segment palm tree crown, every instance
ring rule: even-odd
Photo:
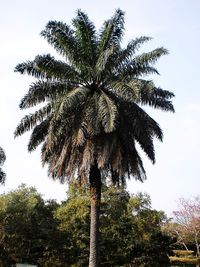
[[[15,136],[19,136],[32,128],[32,132],[28,146],[28,151],[32,151],[42,143],[42,164],[48,164],[50,176],[63,182],[76,174],[81,179],[88,179],[91,166],[97,164],[98,168],[102,174],[111,175],[113,181],[119,183],[123,182],[132,175],[142,182],[146,177],[142,162],[136,147],[136,142],[140,145],[151,161],[155,162],[154,146],[153,141],[154,137],[162,140],[163,134],[158,124],[141,108],[146,105],[166,111],[174,111],[171,99],[174,95],[170,92],[156,87],[152,81],[144,79],[144,75],[159,73],[153,65],[161,56],[168,53],[166,49],[161,47],[147,53],[137,54],[137,51],[141,45],[152,38],[146,37],[141,37],[129,42],[125,49],[121,45],[124,29],[124,13],[118,9],[112,18],[106,21],[100,31],[96,32],[95,27],[84,12],[78,10],[71,27],[61,22],[51,21],[47,24],[45,29],[41,34],[56,51],[63,56],[63,61],[57,60],[49,54],[36,56],[34,60],[17,65],[15,71],[35,77],[37,81],[31,84],[28,92],[21,101],[20,108],[25,109],[44,102],[44,106],[35,112],[24,117],[16,128]]]
[[[6,158],[4,150],[0,147],[0,167],[4,164],[5,160],[6,160]],[[4,184],[6,176],[6,175],[2,169],[0,168],[0,183],[3,184]]]

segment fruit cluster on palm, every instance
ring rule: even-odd
[[[63,61],[57,60],[49,54],[36,56],[34,60],[17,65],[15,71],[35,77],[37,81],[32,84],[28,92],[21,101],[20,108],[25,109],[44,102],[44,106],[35,112],[23,117],[14,134],[18,136],[32,129],[32,132],[27,150],[32,151],[42,143],[41,154],[43,164],[47,164],[50,176],[63,182],[68,181],[73,177],[90,183],[91,191],[91,245],[90,266],[98,266],[97,238],[98,234],[98,216],[101,193],[101,178],[110,176],[113,182],[119,184],[123,183],[131,176],[138,180],[143,181],[146,177],[141,158],[136,148],[136,142],[140,145],[151,161],[155,162],[154,146],[153,142],[154,136],[162,141],[162,131],[159,126],[144,110],[141,106],[146,105],[166,111],[174,111],[171,99],[174,95],[170,92],[156,87],[152,81],[144,79],[144,75],[158,73],[153,64],[162,56],[167,54],[167,50],[161,47],[150,52],[137,55],[137,49],[151,38],[147,37],[141,37],[131,41],[124,49],[121,44],[124,31],[124,14],[121,10],[117,10],[112,18],[106,21],[98,33],[94,25],[85,13],[78,10],[71,27],[62,22],[50,21],[41,35],[52,45],[59,54],[63,56]]]
[[[3,165],[6,159],[5,153],[3,149],[0,147],[0,167]],[[0,184],[4,184],[6,176],[5,172],[0,168]]]

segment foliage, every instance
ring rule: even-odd
[[[151,262],[165,263],[168,262],[167,254],[169,250],[169,245],[171,241],[169,237],[162,235],[160,227],[161,223],[165,217],[163,213],[151,209],[151,201],[149,196],[145,194],[130,195],[124,188],[109,187],[103,186],[100,222],[100,231],[101,237],[100,242],[101,254],[100,261],[102,266],[122,266],[131,262],[137,258],[138,262],[143,258],[147,265]],[[70,186],[70,192],[68,200],[59,207],[55,215],[60,222],[60,229],[66,233],[71,233],[71,237],[74,241],[79,249],[75,264],[78,266],[88,266],[87,260],[89,237],[89,193],[87,188],[79,188],[76,184]],[[160,252],[158,257],[158,250]]]
[[[176,237],[176,241],[174,245],[178,246],[182,245],[187,251],[190,246],[191,249],[195,249],[197,256],[200,256],[200,200],[199,196],[198,196],[188,199],[181,198],[179,201],[179,210],[173,212],[174,215],[173,222],[169,222],[169,223],[163,226],[163,230],[169,234],[174,235],[172,236]]]
[[[67,258],[71,257],[71,262],[75,264],[75,266],[88,266],[89,245],[90,227],[89,228],[90,222],[90,198],[87,190],[83,187],[78,186],[75,191],[74,185],[69,187],[69,188],[67,201],[61,204],[56,211],[55,216],[56,220],[58,220],[59,224],[58,226],[61,233],[67,236],[70,236],[70,242],[72,245],[70,249],[70,254]]]
[[[60,244],[59,233],[57,230],[57,223],[53,217],[53,213],[57,206],[57,204],[53,201],[44,202],[41,196],[34,188],[30,187],[29,188],[22,185],[17,189],[1,196],[0,199],[0,254],[4,256],[0,259],[4,262],[5,266],[9,266],[9,264],[17,262],[42,263],[53,254],[55,259]]]
[[[41,267],[49,267],[53,266],[57,267],[88,266],[89,242],[90,203],[89,188],[72,184],[69,189],[68,193],[68,197],[65,202],[58,204],[53,201],[44,201],[34,188],[22,185],[16,190],[0,196],[0,254],[1,256],[0,267],[7,267],[16,262],[25,262],[34,263]],[[151,264],[167,262],[166,254],[167,256],[170,241],[167,237],[161,234],[160,225],[163,219],[163,213],[151,209],[149,196],[145,194],[130,195],[124,188],[107,187],[103,185],[102,202],[102,206],[100,218],[101,225],[100,229],[101,237],[100,241],[101,249],[101,266],[123,266],[126,264],[137,262],[140,267],[142,262],[146,266],[151,266]]]

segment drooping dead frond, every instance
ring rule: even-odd
[[[94,144],[91,140],[87,140],[84,146],[80,168],[81,172],[83,170],[88,170],[89,166],[93,165],[95,158],[95,153],[94,155],[95,149]]]

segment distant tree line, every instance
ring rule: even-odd
[[[34,263],[41,267],[63,267],[88,266],[89,244],[90,218],[90,198],[87,186],[80,186],[72,183],[69,188],[67,200],[60,204],[53,200],[45,201],[35,188],[22,185],[17,189],[9,192],[0,196],[0,267],[7,267],[17,262],[21,262]],[[166,219],[165,215],[162,211],[158,211],[151,208],[151,201],[149,196],[145,194],[139,193],[135,195],[131,195],[123,188],[109,187],[103,186],[102,195],[102,207],[100,217],[100,228],[101,266],[158,266],[167,264],[168,260],[169,246],[173,240],[167,235],[162,233],[161,226]]]

